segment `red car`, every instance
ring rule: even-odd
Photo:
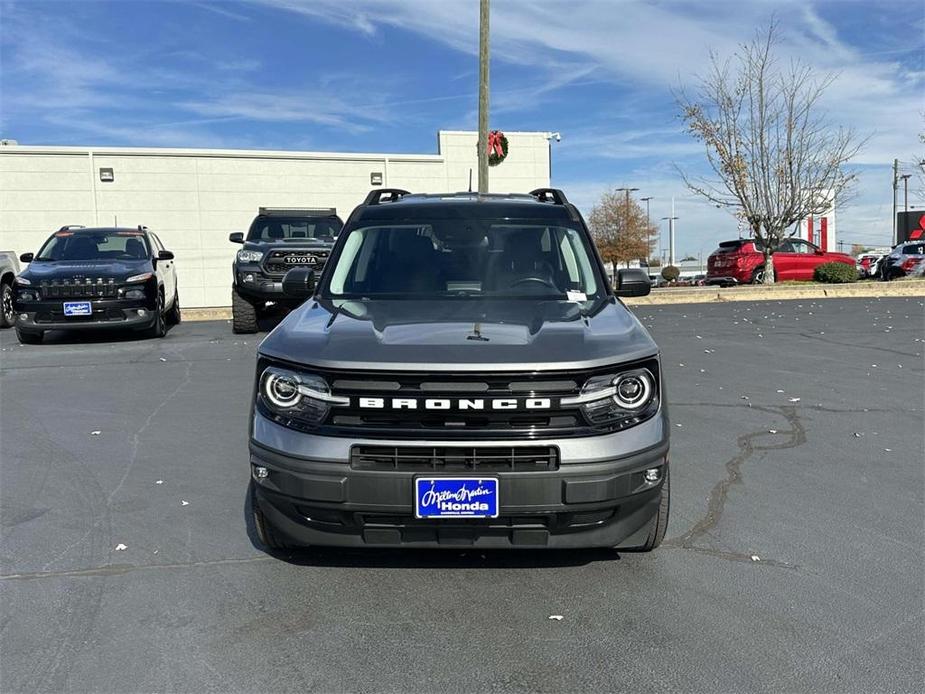
[[[764,256],[759,243],[751,238],[722,242],[717,250],[709,256],[706,284],[726,286],[738,284],[759,283],[763,281],[764,273]],[[855,267],[855,259],[847,254],[823,251],[808,241],[796,238],[791,238],[783,241],[773,254],[776,281],[795,280],[812,280],[815,268],[820,264],[832,262],[840,262]]]

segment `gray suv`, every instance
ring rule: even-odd
[[[657,345],[618,297],[647,295],[651,283],[643,270],[621,270],[612,290],[580,213],[558,189],[540,189],[526,195],[414,194],[387,188],[372,192],[348,219],[319,282],[310,268],[295,268],[285,275],[286,292],[308,299],[267,336],[259,347],[249,437],[253,521],[260,540],[271,549],[311,545],[398,547],[562,548],[603,547],[647,551],[659,546],[667,527],[669,504],[669,425]]]

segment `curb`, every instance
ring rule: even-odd
[[[859,284],[831,285],[809,284],[805,287],[789,285],[781,286],[748,286],[724,288],[707,287],[672,289],[656,289],[649,296],[621,299],[627,306],[667,304],[723,302],[760,301],[802,299],[901,297],[925,297],[925,280],[897,280],[889,283],[872,282]],[[183,308],[183,321],[194,321],[231,320],[231,307]]]
[[[889,283],[873,282],[837,285],[808,284],[804,287],[791,285],[775,286],[748,286],[723,288],[707,287],[672,289],[657,289],[645,297],[624,298],[623,302],[628,306],[691,303],[732,302],[804,299],[903,297],[925,297],[925,281],[917,280],[897,280]]]

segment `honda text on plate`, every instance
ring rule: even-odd
[[[180,322],[181,316],[173,253],[165,249],[159,238],[146,228],[87,228],[68,226],[54,233],[43,245],[37,254],[27,253],[20,257],[29,266],[15,278],[13,302],[17,335],[22,343],[40,343],[48,330],[87,330],[105,328],[121,328],[141,330],[153,337],[164,337],[169,324]]]
[[[319,280],[310,268],[291,269],[284,278],[285,291],[308,298],[260,344],[250,426],[251,493],[254,521],[260,540],[270,548],[312,545],[387,547],[610,547],[648,551],[658,546],[666,532],[669,504],[669,429],[658,346],[617,297],[646,295],[651,287],[644,270],[622,270],[612,291],[581,215],[558,189],[511,195],[420,195],[390,189],[374,191],[349,217]]]

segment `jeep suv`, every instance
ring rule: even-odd
[[[269,548],[312,545],[396,547],[611,547],[647,551],[659,545],[665,533],[669,507],[669,426],[658,347],[618,296],[644,296],[651,288],[644,270],[620,270],[612,290],[583,218],[560,190],[548,189],[512,195],[414,194],[389,189],[372,192],[349,218],[318,284],[310,268],[293,269],[285,277],[286,290],[310,299],[286,317],[259,346],[249,434],[252,514],[258,537]]]
[[[243,244],[243,248],[237,252],[233,266],[232,310],[233,318],[233,332],[238,333],[255,333],[258,328],[258,319],[270,303],[291,307],[298,305],[302,301],[286,295],[282,285],[283,275],[292,267],[307,266],[320,273],[329,255],[333,242],[344,224],[333,209],[287,209],[262,207],[253,221],[246,236],[240,232],[230,233],[229,240],[234,243]]]

